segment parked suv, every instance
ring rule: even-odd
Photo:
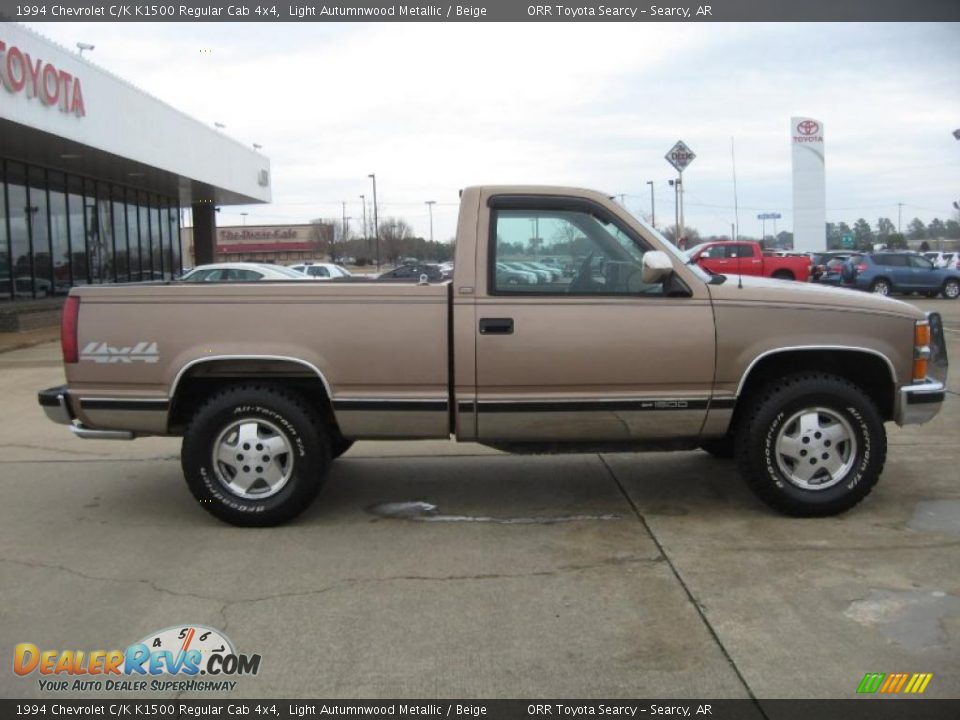
[[[936,268],[930,260],[916,253],[898,252],[875,252],[877,253],[855,254],[844,264],[842,274],[844,284],[882,295],[888,295],[894,292],[918,292],[933,298],[942,292],[945,298],[956,299],[960,294],[960,271]]]

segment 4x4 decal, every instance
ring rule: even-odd
[[[99,363],[131,363],[136,362],[157,363],[159,359],[158,347],[156,342],[142,341],[132,346],[120,347],[113,347],[104,342],[94,341],[87,344],[83,349],[80,355],[80,361],[91,361]]]

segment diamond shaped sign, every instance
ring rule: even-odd
[[[682,173],[684,170],[692,161],[696,157],[692,150],[682,141],[678,141],[668,152],[664,157],[677,171]]]

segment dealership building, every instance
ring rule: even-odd
[[[0,304],[66,294],[72,285],[169,279],[184,266],[181,209],[192,210],[193,226],[191,241],[198,263],[215,261],[216,207],[270,202],[270,160],[259,152],[190,117],[71,51],[20,25],[0,21],[0,246]]]

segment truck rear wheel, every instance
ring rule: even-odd
[[[804,517],[828,516],[844,512],[859,503],[877,483],[885,461],[886,437],[881,417],[873,401],[863,390],[841,377],[824,373],[803,373],[785,377],[767,386],[751,400],[752,405],[741,421],[736,449],[738,466],[749,487],[768,505],[788,515]]]
[[[330,463],[328,440],[317,415],[296,396],[278,385],[256,383],[233,386],[210,398],[193,417],[184,436],[181,459],[185,479],[191,492],[205,510],[222,520],[238,526],[269,526],[286,522],[299,514],[310,505],[318,492]]]
[[[791,271],[787,270],[777,270],[772,274],[772,278],[776,279],[787,280],[795,280],[795,276]]]

